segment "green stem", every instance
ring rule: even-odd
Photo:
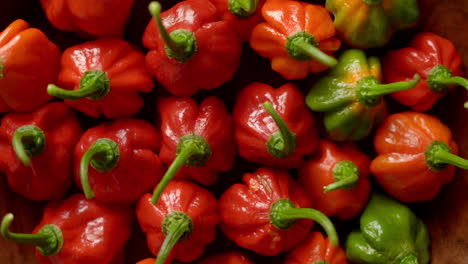
[[[342,161],[337,163],[336,163],[333,169],[332,173],[334,177],[334,183],[327,185],[329,186],[324,186],[324,194],[338,189],[353,189],[356,185],[359,180],[359,168],[351,161]]]
[[[315,59],[328,66],[331,67],[335,66],[338,62],[335,58],[328,55],[322,51],[318,47],[319,43],[317,42],[315,38],[312,34],[305,31],[300,31],[293,34],[287,38],[286,44],[285,48],[289,56],[294,59],[300,61],[308,61],[312,59]]]
[[[78,100],[86,97],[92,100],[98,100],[103,98],[109,93],[110,89],[110,82],[105,72],[98,70],[91,71],[86,71],[81,80],[80,81],[80,88],[76,90],[69,90],[60,88],[53,84],[48,84],[47,91],[49,95],[68,100]]]
[[[93,192],[89,183],[88,170],[90,163],[93,168],[101,172],[109,171],[117,166],[120,157],[120,153],[118,145],[115,141],[105,138],[101,138],[96,141],[86,152],[83,156],[80,163],[80,178],[84,193],[86,198],[90,199],[94,197],[94,192]]]
[[[290,157],[294,153],[296,146],[296,134],[291,131],[288,127],[286,123],[279,114],[274,108],[270,101],[265,101],[262,105],[265,109],[271,116],[280,130],[271,135],[267,143],[266,143],[268,151],[271,155],[277,158],[285,158]]]
[[[182,212],[173,211],[164,218],[163,224],[163,232],[166,236],[164,241],[161,247],[156,260],[156,264],[165,264],[166,261],[171,251],[175,244],[184,240],[187,239],[193,230],[193,223],[191,218],[187,214]]]
[[[250,17],[254,14],[256,13],[258,6],[258,0],[229,0],[228,4],[228,8],[231,12],[233,14],[238,17],[242,19],[246,19]]]
[[[468,89],[468,79],[458,76],[450,76],[452,77],[448,77],[439,79],[433,79],[432,81],[432,85],[436,87],[446,87],[458,85]],[[468,109],[468,103],[467,101],[464,105],[464,107]]]
[[[400,264],[417,264],[419,263],[417,257],[415,255],[411,254],[411,255],[406,256],[401,260]]]
[[[9,213],[3,217],[1,225],[1,233],[4,238],[13,242],[27,244],[36,246],[41,254],[44,256],[52,256],[56,254],[61,250],[63,243],[63,236],[61,230],[57,226],[53,225],[46,225],[42,228],[41,228],[37,234],[31,234],[13,233],[9,231],[9,228],[14,219],[13,214]]]
[[[448,164],[450,164],[465,170],[468,170],[468,160],[462,158],[456,155],[452,154],[450,149],[447,144],[441,141],[435,140],[428,147],[425,152],[426,160],[430,169],[436,171],[440,171],[446,168]]]
[[[303,42],[301,42],[297,44],[300,50],[305,54],[306,54],[312,58],[313,58],[325,65],[332,67],[336,65],[337,65],[338,61],[333,57],[325,53],[315,46],[309,43]]]
[[[15,152],[17,156],[24,166],[30,166],[30,158],[31,158],[39,154],[44,150],[46,143],[46,138],[44,132],[39,127],[32,125],[26,125],[17,129],[14,134],[12,140],[12,145]]]
[[[176,157],[157,186],[153,194],[152,199],[152,203],[156,205],[157,204],[162,193],[171,180],[172,180],[182,166],[185,165],[189,167],[200,167],[204,165],[208,160],[211,155],[211,150],[209,145],[206,140],[199,136],[194,134],[193,134],[182,137],[180,140],[177,147],[177,155]]]
[[[334,226],[330,219],[325,215],[319,211],[314,209],[308,208],[296,208],[294,204],[288,199],[280,199],[273,203],[270,210],[270,223],[278,229],[282,230],[286,230],[295,224],[295,221],[299,219],[308,219],[313,220],[321,225],[327,234],[330,240],[332,246],[336,246],[340,243]]]

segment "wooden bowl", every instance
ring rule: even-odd
[[[460,264],[468,264],[468,171],[457,170],[455,180],[444,187],[440,193],[433,201],[410,205],[424,221],[430,230],[432,263],[437,264],[455,263]],[[404,46],[416,31],[431,31],[453,41],[463,58],[464,65],[468,67],[468,34],[465,29],[468,24],[468,0],[421,0],[421,20],[415,29],[399,33],[395,37],[392,44]],[[15,19],[23,18],[33,26],[41,29],[62,49],[81,42],[86,41],[72,33],[62,32],[53,28],[48,22],[37,0],[15,0],[2,3],[0,11],[0,31]],[[285,83],[280,77],[269,69],[268,61],[256,55],[246,47],[244,51],[241,69],[235,80],[212,92],[203,92],[197,95],[197,99],[211,94],[219,96],[225,100],[229,109],[232,109],[233,99],[237,90],[252,81],[260,81],[275,85]],[[463,102],[468,100],[466,90],[459,88],[442,99],[430,113],[436,114],[452,129],[455,139],[459,145],[461,157],[468,157],[468,112],[463,107]],[[0,176],[0,217],[9,212],[15,213],[15,220],[11,228],[16,232],[31,232],[40,220],[45,202],[33,203],[9,190],[5,176]],[[37,264],[32,246],[15,244],[0,238],[0,264]],[[150,18],[146,8],[150,0],[136,0],[125,38],[141,48],[141,35]],[[144,235],[135,224],[134,233],[126,248],[127,263],[131,264],[151,255],[147,249]],[[230,179],[210,188],[217,196],[232,183],[239,180],[242,172],[254,170],[255,165],[239,161],[236,169],[222,176]],[[234,244],[219,234],[216,243],[208,247],[207,254],[235,248]],[[147,97],[145,108],[138,116],[152,121],[154,113],[154,100],[156,92]],[[282,258],[270,258],[258,256],[244,250],[257,263],[280,263]],[[88,127],[97,124],[95,120],[79,115],[84,125]],[[175,0],[160,1],[165,8],[171,7]],[[386,50],[376,50],[377,54]],[[350,227],[345,225],[340,231]],[[313,1],[317,3],[323,3],[323,1]],[[466,69],[464,76],[468,76]]]

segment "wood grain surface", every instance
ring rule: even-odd
[[[455,180],[444,187],[434,201],[412,205],[416,213],[422,218],[429,228],[431,236],[432,264],[468,264],[468,171],[457,170]],[[420,0],[421,12],[421,20],[415,29],[397,35],[396,42],[405,43],[414,32],[424,30],[439,34],[453,41],[463,57],[464,65],[468,66],[468,0]],[[84,41],[74,34],[61,32],[53,28],[47,21],[37,0],[15,0],[2,3],[0,9],[0,31],[16,18],[26,19],[33,26],[41,29],[63,49],[73,44]],[[462,106],[468,99],[468,94],[464,89],[460,88],[441,99],[433,112],[452,128],[455,139],[459,145],[461,157],[468,157],[468,112]],[[40,219],[45,203],[34,203],[10,191],[5,177],[0,174],[0,217],[9,212],[15,213],[15,220],[11,229],[17,232],[31,232]],[[270,71],[258,72],[258,68],[268,68],[268,61],[257,58],[249,49],[244,49],[248,53],[245,57],[254,59],[242,65],[245,69],[240,71],[235,81],[226,86],[241,87],[253,80],[274,83],[282,82],[281,78]],[[35,264],[34,247],[12,243],[0,238],[0,264]],[[140,37],[149,18],[146,7],[149,0],[136,0],[128,30],[125,35],[126,39],[134,40],[134,45],[141,46]],[[150,256],[145,244],[144,235],[136,225],[134,234],[126,247],[127,263],[134,264],[137,260]],[[217,239],[216,243],[208,248],[208,252],[234,248],[233,244],[222,237]],[[236,89],[226,89],[214,93],[227,101],[228,108],[232,109],[233,100]],[[276,259],[253,256],[256,263],[280,263],[281,258]],[[80,115],[82,121],[90,126],[98,122]],[[252,170],[253,165],[240,162],[240,166],[245,170]],[[142,112],[153,111],[153,105],[148,105]],[[229,176],[239,174],[232,181],[238,180],[240,173],[234,170]],[[160,1],[167,8],[173,0]],[[152,114],[142,113],[145,118],[152,119]],[[468,67],[465,68],[465,76],[468,76]],[[213,186],[222,190],[225,186]],[[324,1],[311,1],[319,4]],[[208,93],[201,93],[203,97]],[[152,97],[146,100],[151,101]],[[221,183],[227,185],[231,183]]]

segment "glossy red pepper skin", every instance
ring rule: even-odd
[[[319,262],[324,260],[329,264],[347,264],[348,262],[344,251],[341,247],[337,246],[331,246],[329,238],[325,238],[320,232],[314,231],[296,247],[291,251],[287,254],[284,264],[308,264],[323,263]]]
[[[150,51],[146,57],[146,64],[149,71],[171,94],[179,96],[190,96],[202,89],[214,89],[233,78],[239,66],[241,53],[241,43],[228,22],[219,20],[219,15],[214,5],[208,1],[192,0],[187,0],[177,3],[174,7],[160,14],[163,23],[169,33],[180,29],[184,29],[193,33],[196,39],[196,52],[188,61],[180,62],[176,59],[168,57],[165,50],[165,46],[153,18],[149,23],[143,36],[143,43]]]
[[[254,14],[250,16],[246,17],[240,17],[234,14],[229,8],[229,4],[230,0],[210,0],[216,7],[220,15],[222,20],[231,23],[233,30],[241,40],[243,42],[249,41],[253,28],[264,20],[262,14],[261,10],[266,0],[258,0],[257,8]]]
[[[47,103],[51,98],[46,91],[47,84],[54,81],[57,77],[60,65],[60,51],[57,46],[48,39],[44,33],[37,29],[29,27],[28,23],[23,20],[19,19],[9,25],[4,31],[0,33],[0,112],[7,112],[11,111],[20,112],[30,112]]]
[[[71,47],[64,51],[61,62],[62,68],[58,77],[58,85],[68,90],[80,90],[80,82],[86,71],[99,70],[104,71],[109,81],[110,89],[109,93],[100,99],[94,100],[87,98],[76,100],[64,100],[68,106],[86,114],[92,117],[98,117],[102,115],[110,119],[134,116],[143,106],[144,102],[138,92],[150,92],[153,88],[154,84],[152,79],[145,67],[143,54],[135,49],[128,43],[122,40],[114,39],[102,39],[88,42]]]
[[[199,106],[192,98],[186,97],[167,97],[158,100],[158,112],[160,113],[162,140],[160,155],[162,162],[168,166],[172,163],[176,156],[177,148],[181,138],[188,135],[194,134],[199,136],[206,140],[211,150],[211,155],[206,163],[200,167],[192,167],[182,166],[175,176],[175,179],[189,179],[205,185],[211,185],[215,183],[219,172],[224,172],[229,170],[233,167],[236,153],[233,132],[232,118],[226,109],[223,102],[216,97],[209,97],[202,101]]]
[[[211,256],[205,258],[197,262],[197,264],[217,264],[221,263],[226,264],[255,264],[251,261],[250,261],[248,257],[241,253],[236,251],[230,251],[232,252],[221,253]]]
[[[33,233],[37,233],[44,225],[56,225],[62,230],[64,241],[61,251],[56,255],[49,257],[44,257],[39,252],[35,253],[38,259],[41,264],[94,264],[98,263],[107,264],[121,264],[125,263],[122,255],[123,247],[130,236],[131,228],[133,224],[133,217],[131,208],[101,204],[95,201],[86,199],[82,194],[76,194],[63,201],[54,201],[49,203],[45,209],[43,219],[35,229]]]
[[[385,83],[411,80],[415,74],[419,74],[422,79],[414,88],[404,91],[396,92],[391,94],[397,101],[412,108],[414,111],[427,111],[436,103],[438,99],[444,95],[446,89],[437,92],[429,87],[428,78],[432,70],[438,65],[442,65],[448,68],[451,72],[453,76],[462,76],[462,59],[452,42],[435,34],[427,32],[423,32],[416,35],[408,47],[403,48],[399,50],[392,51],[384,58],[383,69],[383,75]],[[452,84],[449,89],[455,88]]]
[[[368,200],[370,189],[370,184],[369,180],[370,172],[370,158],[365,154],[359,151],[356,145],[350,142],[339,146],[329,141],[321,140],[319,144],[317,153],[307,160],[299,172],[299,181],[305,189],[314,202],[314,208],[322,212],[329,217],[334,216],[344,220],[348,220],[358,215],[365,207]],[[334,169],[337,163],[350,160],[358,169],[358,181],[349,188],[342,188],[325,193],[323,188],[335,182]]]
[[[286,230],[282,230],[278,229],[270,223],[270,218],[269,213],[273,203],[280,199],[290,199],[296,207],[301,208],[311,207],[312,203],[307,194],[291,177],[286,171],[277,170],[266,168],[260,168],[254,173],[245,173],[242,179],[243,184],[235,184],[228,189],[221,197],[219,201],[219,207],[221,219],[221,229],[225,235],[241,247],[246,248],[263,255],[272,256],[291,249],[306,237],[312,226],[313,222],[309,220],[299,220],[290,228]]]
[[[89,184],[94,194],[94,199],[100,202],[130,205],[137,201],[143,194],[151,190],[158,182],[162,176],[165,170],[163,165],[158,156],[155,152],[158,150],[160,139],[158,132],[151,124],[143,120],[126,118],[117,120],[112,122],[103,123],[95,127],[89,129],[84,133],[74,150],[75,182],[82,190],[83,188],[80,177],[80,164],[85,153],[90,150],[96,141],[103,138],[109,139],[117,143],[120,154],[116,166],[106,171],[100,171],[89,165],[88,172]]]
[[[235,128],[235,136],[240,156],[252,162],[258,163],[266,166],[280,168],[298,168],[303,164],[305,155],[311,155],[316,148],[318,141],[318,131],[315,125],[315,119],[312,113],[305,104],[303,95],[297,87],[291,83],[286,84],[277,89],[273,89],[271,86],[260,83],[253,83],[243,89],[239,94],[236,101],[233,112],[233,116]],[[274,108],[285,122],[290,131],[296,134],[294,153],[290,156],[285,158],[276,157],[270,153],[267,144],[270,138],[274,133],[279,132],[279,128],[275,121],[262,105],[266,101],[270,101]]]
[[[73,112],[62,103],[57,102],[44,105],[32,113],[11,113],[4,116],[1,123],[0,132],[0,171],[6,174],[10,188],[16,192],[33,201],[57,199],[64,196],[72,182],[72,175],[73,171],[72,164],[72,152],[81,135],[82,131],[81,126]],[[39,128],[44,132],[45,138],[45,146],[43,150],[35,156],[30,158],[30,166],[25,166],[19,159],[12,145],[12,139],[17,129],[26,125],[33,125]]]
[[[137,204],[136,215],[141,228],[146,234],[149,248],[153,254],[158,255],[162,244],[166,236],[162,230],[164,221],[167,215],[175,211],[185,213],[191,218],[193,226],[192,230],[184,240],[177,243],[173,248],[165,263],[170,263],[174,258],[183,262],[190,262],[195,260],[203,254],[206,245],[210,243],[214,240],[216,233],[216,226],[219,221],[219,216],[216,198],[210,192],[195,184],[187,181],[171,181],[162,194],[157,205],[153,205],[151,201],[151,194],[145,194]]]
[[[88,34],[97,37],[119,37],[123,34],[134,0],[102,0],[98,1],[92,0],[82,0],[78,1],[70,0],[40,0],[42,7],[52,25],[61,30],[69,31]]]

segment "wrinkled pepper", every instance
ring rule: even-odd
[[[28,244],[36,246],[36,257],[40,264],[125,264],[123,247],[130,236],[133,220],[132,210],[130,208],[101,204],[95,201],[86,199],[82,194],[76,194],[64,200],[56,200],[49,203],[46,207],[41,221],[31,234],[12,233],[8,230],[14,218],[12,214],[6,214],[1,223],[1,232],[3,237],[14,242]]]
[[[337,246],[332,246],[329,238],[324,238],[321,232],[313,232],[296,247],[291,251],[287,254],[284,264],[348,264],[345,253],[341,247]]]
[[[0,171],[6,174],[10,188],[14,191],[34,201],[58,199],[64,196],[72,182],[73,167],[72,162],[72,152],[82,133],[81,126],[74,113],[62,103],[55,102],[44,105],[32,113],[11,113],[4,116],[1,123],[0,132]]]
[[[332,57],[334,51],[338,50],[341,44],[339,39],[335,37],[335,29],[331,18],[328,12],[324,7],[304,2],[294,1],[267,1],[262,8],[262,14],[266,22],[258,24],[253,30],[250,41],[250,45],[259,55],[270,59],[272,69],[277,72],[284,78],[288,80],[303,79],[311,72],[316,73],[323,71],[337,64],[336,59]]]
[[[460,85],[468,89],[468,80],[462,77],[462,58],[451,41],[429,32],[424,32],[416,35],[409,46],[395,51],[391,51],[384,59],[383,70],[385,82],[405,81],[411,79],[414,74],[419,74],[422,78],[421,82],[413,88],[408,90],[394,93],[392,95],[396,100],[402,104],[407,105],[416,111],[427,111],[435,104],[438,99],[444,95],[446,91]],[[468,109],[468,101],[464,106]]]
[[[390,194],[397,199],[404,202],[415,202],[432,200],[438,193],[442,185],[446,184],[453,180],[454,174],[454,165],[462,169],[468,170],[468,160],[457,156],[458,148],[452,137],[450,129],[437,118],[426,114],[415,112],[405,112],[390,115],[377,131],[373,141],[378,156],[371,162],[371,171],[381,186]]]
[[[75,182],[81,188],[88,199],[93,198],[100,202],[108,203],[131,204],[137,201],[144,194],[154,188],[161,178],[165,170],[163,164],[155,153],[159,146],[160,137],[156,129],[149,123],[143,120],[133,119],[121,119],[111,122],[103,123],[86,131],[76,146],[74,154],[75,176]]]
[[[47,87],[47,91],[50,95],[64,99],[68,106],[93,117],[98,117],[102,114],[108,118],[117,118],[134,116],[143,106],[143,100],[137,92],[150,92],[154,85],[153,80],[145,68],[144,55],[135,49],[128,43],[122,40],[114,39],[102,39],[91,41],[71,47],[65,50],[61,61],[62,67],[57,81],[60,88],[52,84]]]
[[[346,251],[347,257],[352,263],[361,264],[386,264],[390,263],[399,264],[425,264],[429,263],[430,256],[429,251],[429,235],[425,225],[408,207],[394,200],[379,194],[373,194],[370,199],[369,203],[360,218],[360,230],[353,231],[348,236],[346,242]]]
[[[312,111],[324,112],[323,122],[326,136],[330,139],[336,141],[341,141],[350,140],[354,141],[363,139],[367,136],[375,125],[380,123],[385,117],[387,113],[386,102],[382,99],[383,95],[398,91],[409,89],[417,85],[420,79],[418,75],[414,76],[414,81],[398,82],[390,84],[380,84],[381,74],[380,63],[378,58],[374,57],[367,58],[363,50],[347,50],[341,56],[339,60],[339,64],[335,67],[324,77],[314,84],[312,88],[306,96],[306,103]]]
[[[246,42],[250,40],[251,32],[255,26],[263,21],[261,10],[266,0],[210,0],[216,7],[223,21],[226,21],[231,23],[233,30],[241,40],[242,42]]]
[[[207,97],[199,106],[191,97],[170,97],[158,99],[158,110],[161,122],[162,142],[160,157],[163,163],[167,165],[168,169],[155,190],[153,196],[153,204],[156,204],[159,197],[166,186],[173,178],[193,180],[204,185],[211,185],[215,183],[219,172],[226,172],[233,167],[236,153],[233,132],[232,119],[221,100],[216,97]]]
[[[131,11],[134,0],[78,0],[40,0],[42,7],[48,19],[53,26],[61,30],[87,34],[97,37],[121,37],[124,31],[127,21],[130,16]]]
[[[263,83],[254,83],[241,90],[237,97],[233,112],[233,116],[235,128],[235,135],[240,156],[247,160],[271,167],[284,168],[299,168],[304,161],[304,156],[311,154],[315,150],[318,140],[318,131],[315,126],[315,119],[312,113],[304,103],[304,98],[300,90],[292,83],[286,84],[277,89]]]
[[[236,251],[232,251],[232,252],[221,253],[211,256],[205,258],[197,262],[197,264],[221,264],[219,263],[228,264],[255,264],[251,261],[250,261],[248,257],[241,253]]]
[[[362,48],[368,48],[384,46],[397,31],[411,27],[416,23],[419,17],[419,10],[417,0],[326,0],[326,6],[327,10],[334,14],[334,22],[337,32],[344,41],[353,47]]]
[[[259,168],[256,172],[244,174],[242,180],[245,184],[235,184],[225,191],[222,195],[219,202],[219,208],[221,219],[221,229],[225,235],[239,246],[267,256],[273,256],[291,249],[300,243],[308,234],[313,224],[313,220],[319,223],[329,236],[333,247],[338,245],[338,237],[332,222],[322,212],[309,208],[313,204],[304,189],[293,180],[287,171],[276,170],[268,168]]]
[[[216,198],[207,190],[193,183],[186,181],[172,181],[167,186],[156,205],[152,204],[152,198],[151,194],[145,194],[137,204],[136,215],[139,222],[140,226],[147,236],[147,240],[150,251],[157,256],[156,263],[159,264],[170,263],[174,258],[184,262],[190,262],[195,260],[203,254],[206,245],[210,243],[214,240],[216,233],[216,226],[219,221],[217,202]]]
[[[28,23],[23,20],[19,19],[9,25],[4,31],[0,33],[0,112],[7,112],[11,111],[22,112],[30,112],[47,103],[51,98],[46,91],[47,85],[55,80],[59,71],[60,63],[60,51],[57,46],[48,39],[44,33],[37,29],[29,27]]]
[[[370,189],[369,177],[370,175],[370,158],[359,150],[353,143],[349,143],[338,146],[328,141],[323,140],[319,143],[318,152],[305,162],[304,166],[299,170],[299,181],[306,190],[314,202],[314,208],[322,212],[329,217],[336,216],[344,220],[348,220],[359,214],[365,207],[368,200]]]
[[[241,41],[233,31],[229,22],[219,20],[219,15],[215,7],[210,1],[186,0],[178,3],[170,9],[162,13],[160,3],[151,1],[149,8],[154,20],[150,21],[143,36],[143,45],[150,50],[146,57],[146,64],[149,71],[171,94],[181,96],[190,96],[202,89],[214,89],[232,79],[237,70],[240,63],[241,51]]]

